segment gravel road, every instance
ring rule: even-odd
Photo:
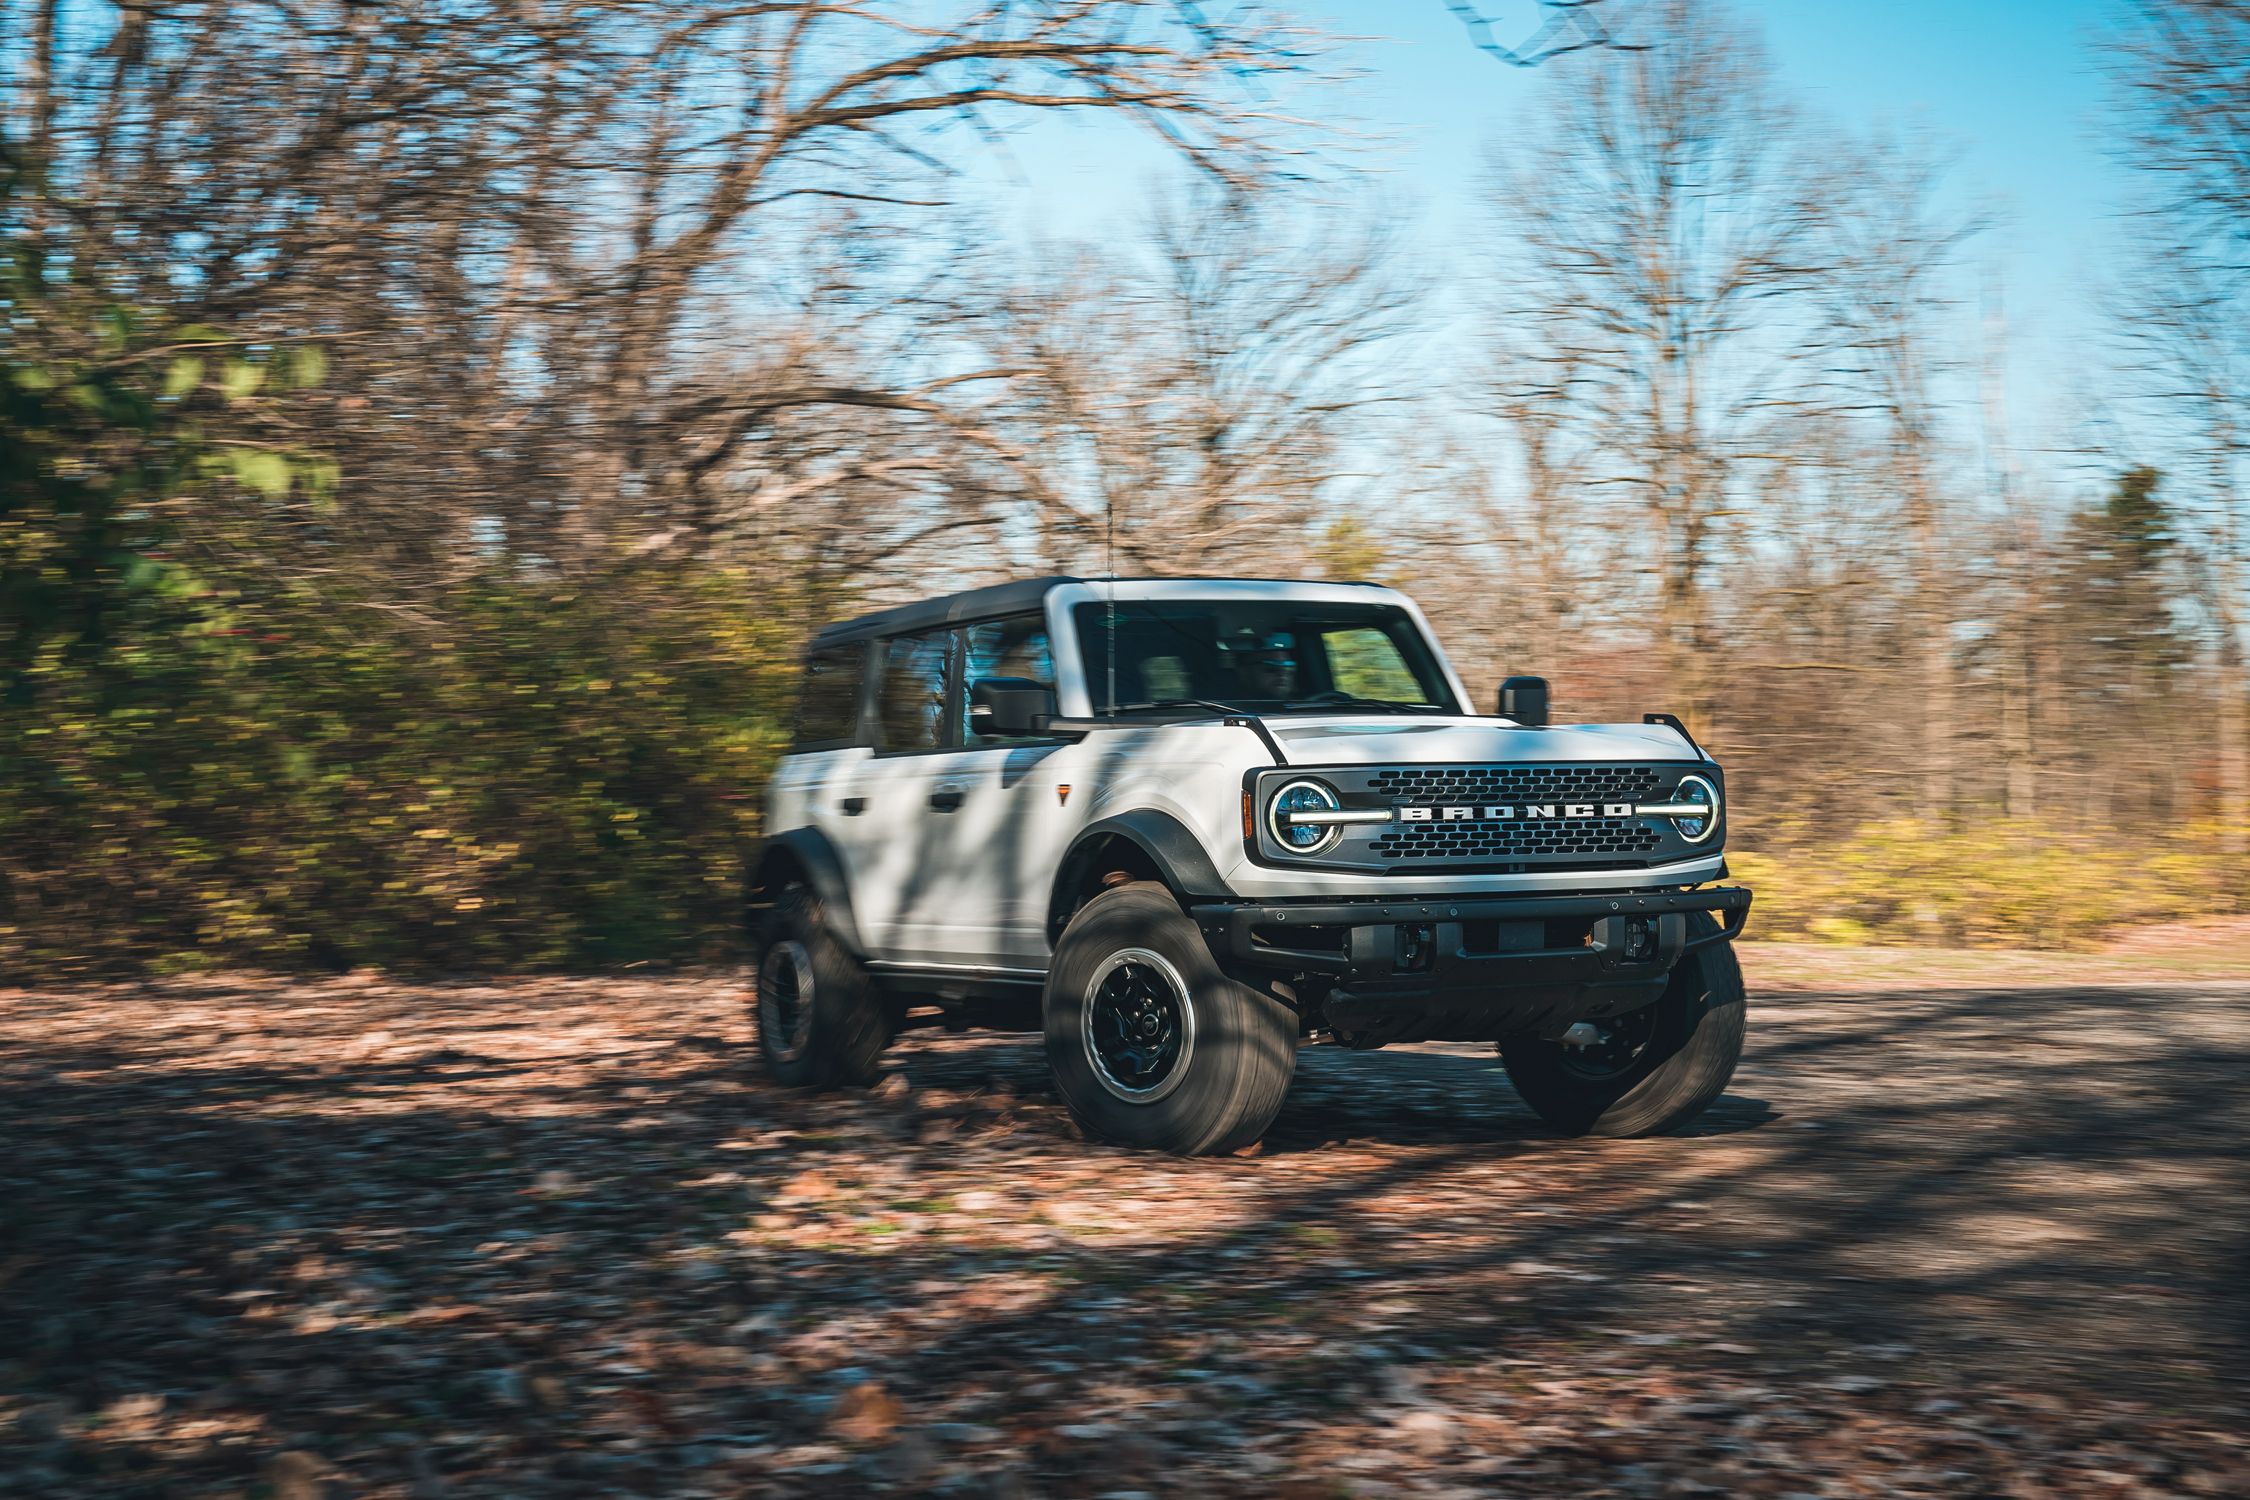
[[[758,1495],[2250,1495],[2250,983],[2219,978],[2069,985],[2070,960],[2017,965],[2000,986],[1810,955],[1764,965],[1752,949],[1752,1049],[1731,1091],[1692,1135],[1633,1143],[1555,1139],[1514,1099],[1490,1054],[1464,1047],[1304,1053],[1291,1103],[1257,1155],[1207,1163],[1135,1156],[1079,1142],[1048,1089],[1036,1039],[913,1034],[894,1050],[897,1073],[873,1094],[803,1098],[767,1088],[751,1068],[739,989],[723,978],[536,980],[446,985],[222,979],[0,995],[0,1493],[275,1496]]]

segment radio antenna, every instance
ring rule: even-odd
[[[1106,690],[1109,716],[1114,717],[1117,711],[1117,690],[1116,637],[1117,623],[1116,594],[1114,492],[1105,489],[1105,567],[1107,600],[1105,641],[1106,645]]]

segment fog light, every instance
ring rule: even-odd
[[[1646,961],[1655,955],[1656,939],[1654,923],[1646,917],[1631,917],[1626,920],[1623,947],[1623,955],[1627,961],[1636,962]]]

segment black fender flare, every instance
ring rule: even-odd
[[[1088,873],[1088,867],[1099,851],[1113,840],[1121,840],[1137,848],[1184,909],[1190,903],[1233,900],[1235,894],[1224,882],[1199,839],[1176,818],[1158,809],[1135,809],[1094,822],[1079,832],[1059,866],[1050,893],[1047,924],[1049,942],[1057,941],[1075,904],[1073,898]]]
[[[747,906],[754,922],[772,908],[782,888],[792,879],[802,879],[820,900],[825,925],[850,954],[863,960],[866,952],[859,935],[842,858],[834,843],[817,828],[803,827],[770,834],[760,845],[751,865]]]

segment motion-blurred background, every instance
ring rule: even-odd
[[[343,0],[178,4],[3,0],[0,36],[0,973],[31,977],[230,964],[468,968],[723,960],[732,952],[761,782],[787,735],[795,651],[814,623],[884,601],[1049,570],[1371,577],[1419,597],[1482,698],[1506,672],[1548,675],[1563,720],[1681,712],[1731,768],[1737,872],[1758,883],[1765,933],[1916,943],[2094,944],[2122,926],[2239,910],[2250,899],[2245,467],[2250,421],[2250,5],[2238,0],[1863,6],[1803,3],[1114,0]]]

